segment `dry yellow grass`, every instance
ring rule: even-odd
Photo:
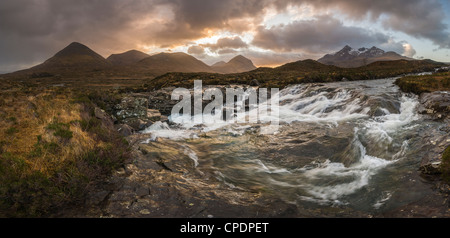
[[[0,216],[40,216],[49,212],[51,208],[79,199],[88,184],[97,178],[106,174],[121,164],[127,144],[117,136],[111,128],[103,128],[101,121],[92,116],[91,110],[95,105],[89,101],[81,103],[72,102],[76,94],[71,88],[49,87],[30,87],[17,83],[10,83],[0,90],[0,181]],[[83,123],[90,120],[96,122],[96,127],[88,128],[83,128]],[[108,133],[104,135],[99,140],[100,133]],[[32,201],[28,201],[30,197],[34,197]]]

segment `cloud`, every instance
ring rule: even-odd
[[[201,38],[209,36],[211,32],[226,32],[238,37],[226,37],[211,45],[202,47],[219,54],[228,54],[234,51],[247,52],[252,47],[251,43],[246,43],[238,36],[243,33],[256,35],[253,44],[264,49],[270,49],[286,55],[293,50],[300,50],[307,55],[313,55],[348,44],[355,45],[367,45],[388,44],[391,37],[384,34],[344,24],[346,20],[363,20],[380,25],[385,29],[395,32],[401,32],[420,39],[428,39],[440,48],[450,48],[449,29],[445,22],[445,13],[440,2],[436,0],[297,0],[132,0],[125,1],[120,0],[17,0],[13,1],[0,1],[0,71],[29,66],[43,61],[73,41],[78,41],[87,45],[104,56],[132,49],[139,49],[184,46]],[[312,7],[313,19],[290,22],[270,28],[261,25],[269,9],[283,14],[289,6],[307,6]],[[412,55],[414,49],[401,46],[405,54]],[[397,44],[404,39],[397,39]]]
[[[84,43],[106,56],[110,53],[132,48],[141,42],[142,38],[137,32],[133,24],[139,19],[155,12],[140,1],[133,1],[107,0],[92,1],[84,0],[77,1],[61,0],[56,1],[48,0],[19,0],[15,1],[0,1],[0,53],[0,68],[12,68],[19,65],[30,66],[38,62],[42,62],[73,41],[78,41]]]
[[[402,44],[403,48],[403,55],[408,57],[412,57],[416,55],[416,51],[411,44],[407,43],[404,43]]]
[[[207,56],[205,51],[203,47],[195,45],[194,46],[190,46],[187,51],[188,53],[193,55],[199,58],[205,58]]]
[[[348,44],[356,47],[365,46],[380,45],[389,42],[390,37],[380,33],[374,32],[358,27],[345,26],[341,21],[328,15],[323,15],[311,20],[307,20],[295,21],[289,24],[282,24],[266,29],[261,25],[257,30],[252,44],[265,49],[270,49],[276,51],[290,52],[295,51],[302,51],[310,53],[324,52],[328,52]]]
[[[188,48],[188,52],[189,54],[193,54],[200,55],[205,53],[205,51],[203,47],[199,46],[192,46]]]
[[[234,36],[236,37],[226,37],[218,39],[216,43],[214,44],[202,44],[202,47],[209,48],[211,51],[216,52],[220,50],[224,51],[234,49],[247,48],[248,44],[243,41],[239,36]]]
[[[307,3],[320,10],[338,10],[347,16],[356,20],[367,19],[373,22],[381,21],[382,25],[387,29],[402,32],[414,37],[428,39],[437,45],[443,48],[450,48],[450,33],[448,27],[445,23],[445,15],[442,4],[439,0],[398,0],[394,1],[388,0],[380,0],[376,1],[368,0],[305,0],[301,3]]]

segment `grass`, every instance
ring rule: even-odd
[[[53,135],[64,139],[70,139],[73,137],[73,133],[74,132],[70,131],[70,125],[65,123],[51,122],[46,128],[46,129],[55,131],[54,132]]]
[[[173,86],[176,87],[193,87],[193,80],[202,80],[204,85],[215,85],[246,84],[251,85],[251,82],[255,79],[259,82],[261,87],[266,88],[283,88],[291,84],[332,82],[346,80],[365,80],[385,78],[414,73],[429,71],[435,71],[433,69],[442,65],[434,62],[424,61],[409,61],[403,60],[384,62],[377,62],[358,68],[341,68],[334,66],[324,65],[312,60],[305,60],[287,64],[276,68],[260,68],[249,72],[234,74],[194,73],[169,73],[144,82],[147,86],[146,90],[156,89]]]
[[[440,73],[432,75],[418,76],[409,76],[401,78],[396,80],[396,84],[400,87],[402,91],[407,92],[414,93],[418,95],[422,93],[438,91],[450,91],[450,72],[443,72],[445,73]]]
[[[10,82],[0,92],[0,100],[2,104],[0,111],[0,127],[5,129],[0,131],[0,217],[42,217],[51,216],[61,209],[71,205],[80,206],[86,193],[93,184],[106,178],[113,171],[121,166],[129,157],[129,145],[114,129],[107,126],[93,115],[94,108],[98,105],[88,97],[81,97],[80,95],[89,95],[90,91],[73,88],[58,88]]]
[[[282,88],[290,84],[310,82],[322,82],[339,81],[343,79],[356,80],[390,77],[433,69],[437,64],[425,61],[409,62],[401,61],[386,63],[376,63],[356,69],[343,69],[332,66],[325,66],[313,61],[300,61],[276,69],[262,68],[249,72],[238,74],[184,73],[171,73],[155,78],[140,75],[125,77],[119,77],[108,72],[96,72],[91,75],[53,76],[49,74],[17,75],[7,79],[0,79],[0,129],[0,167],[0,217],[36,217],[51,216],[60,209],[71,205],[80,206],[86,193],[93,184],[106,178],[129,158],[130,145],[111,128],[94,116],[94,108],[99,107],[109,113],[112,112],[112,105],[117,104],[124,93],[148,91],[168,86],[192,88],[194,80],[201,79],[205,85],[250,84],[256,79],[262,87],[273,88]]]

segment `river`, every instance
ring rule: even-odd
[[[285,202],[303,208],[325,213],[331,208],[348,212],[350,214],[377,214],[393,210],[411,203],[418,201],[433,192],[429,183],[421,177],[418,170],[421,159],[426,152],[425,147],[429,142],[425,134],[442,133],[439,129],[443,123],[423,119],[417,112],[418,96],[402,93],[394,83],[395,78],[376,80],[294,85],[279,91],[279,130],[272,134],[264,134],[260,133],[266,124],[264,121],[256,124],[236,123],[209,124],[173,123],[156,123],[142,132],[149,139],[142,143],[151,143],[159,138],[163,138],[173,141],[173,146],[192,160],[192,166],[201,173],[211,176],[231,189],[257,191],[275,196]]]

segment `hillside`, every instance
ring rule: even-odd
[[[291,63],[275,68],[261,68],[248,72],[232,74],[202,73],[169,73],[158,77],[152,80],[147,82],[150,88],[158,88],[174,86],[177,87],[192,87],[194,80],[203,80],[203,85],[218,85],[239,84],[258,85],[262,87],[273,88],[282,88],[288,85],[293,84],[319,82],[329,82],[347,80],[363,80],[393,77],[406,74],[430,71],[434,71],[435,68],[442,67],[444,64],[428,60],[414,61],[401,60],[393,61],[382,61],[356,68],[342,68],[334,66],[325,65],[313,60],[304,60]]]
[[[189,55],[185,53],[177,52],[179,53],[160,53],[146,58],[140,61],[136,65],[136,67],[148,73],[159,75],[169,72],[214,72],[209,66],[194,57]]]
[[[224,74],[233,73],[238,73],[247,72],[256,69],[256,66],[254,66],[253,62],[250,60],[241,55],[238,55],[226,63],[222,61],[218,62],[210,67],[215,71],[215,72]]]
[[[131,65],[136,63],[148,57],[150,57],[151,56],[140,51],[135,50],[131,50],[126,52],[118,54],[113,54],[106,59],[108,61],[112,64],[121,66],[126,65]]]
[[[92,71],[97,71],[105,69],[110,67],[111,65],[108,61],[85,45],[75,42],[74,42],[69,45],[41,64],[31,68],[26,71],[33,72],[62,73],[75,73],[81,71],[87,72]]]

